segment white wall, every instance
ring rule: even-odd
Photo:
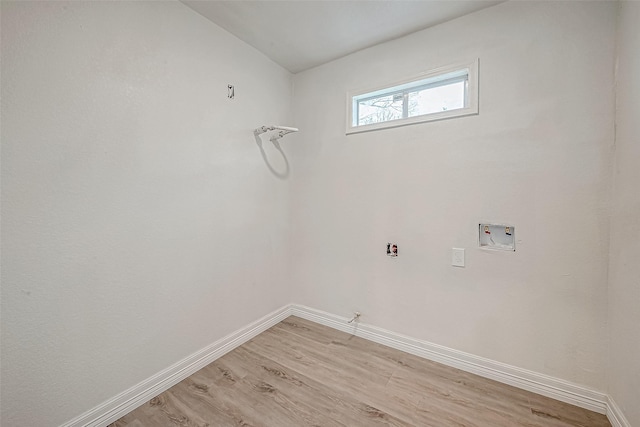
[[[617,84],[616,139],[613,172],[613,193],[611,207],[611,235],[609,277],[609,317],[610,339],[609,362],[609,394],[624,413],[631,426],[640,426],[640,408],[638,404],[638,393],[640,389],[640,265],[637,260],[640,249],[640,122],[640,84],[637,79],[640,74],[640,2],[622,1],[619,14]]]
[[[181,4],[173,2],[2,2],[2,275],[1,424],[39,426],[61,424],[222,337],[290,301],[348,316],[355,310],[363,311],[363,322],[598,389],[608,391],[633,425],[640,424],[635,395],[640,386],[638,268],[632,255],[638,252],[638,98],[639,4],[623,1],[620,28],[616,146],[613,153],[615,27],[617,4],[608,2],[510,2],[355,54],[296,76],[292,95],[290,74]],[[452,62],[480,57],[480,115],[345,137],[344,133],[346,91],[393,80]],[[259,124],[289,122],[303,129],[287,147],[293,183],[272,174],[287,170],[280,153],[266,143],[267,166],[250,131]],[[516,253],[489,252],[476,249],[476,225],[485,220],[515,224],[518,242]],[[467,247],[467,268],[450,267],[450,248]],[[388,240],[400,243],[400,258],[390,259],[383,254]],[[236,100],[226,99],[226,84],[236,84]],[[612,206],[610,249],[608,209]],[[288,105],[293,95],[294,120]]]
[[[2,417],[2,426],[57,426],[290,301],[284,277],[287,266],[288,183],[269,172],[251,130],[268,122],[290,123],[291,74],[179,2],[2,2]],[[267,152],[275,169],[284,170],[282,158],[273,150]],[[227,100],[227,83],[236,84],[236,100]]]
[[[608,198],[614,113],[613,77],[614,67],[616,3],[605,2],[508,2],[388,43],[374,47],[294,76],[294,120],[305,136],[293,149],[292,264],[293,301],[348,317],[355,309],[363,312],[362,322],[604,391],[607,332]],[[480,115],[354,135],[344,136],[346,91],[391,82],[429,69],[472,58],[480,59]],[[513,253],[478,250],[476,228],[481,220],[516,225],[517,252]],[[467,268],[451,267],[451,247],[466,247]],[[400,255],[396,260],[385,256],[386,242],[398,242]]]

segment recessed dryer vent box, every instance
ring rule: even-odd
[[[515,229],[513,226],[501,224],[495,224],[479,223],[479,244],[480,248],[509,251],[515,251]]]

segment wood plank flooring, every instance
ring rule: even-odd
[[[290,317],[204,368],[114,423],[109,427],[174,426],[204,427],[249,426],[287,427],[292,426],[368,426],[464,427],[612,427],[605,416],[436,363],[295,317]]]

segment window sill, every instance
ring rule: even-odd
[[[354,127],[348,127],[345,134],[347,135],[399,127],[428,122],[437,121],[479,114],[478,107],[476,104],[475,106],[425,115],[405,119],[401,119]]]

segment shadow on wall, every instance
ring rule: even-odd
[[[284,180],[288,178],[290,172],[290,168],[288,160],[279,143],[277,140],[269,140],[274,146],[277,151],[281,154],[284,161],[284,171],[279,171],[273,167],[267,155],[263,146],[263,142],[260,136],[254,131],[254,136],[257,144],[259,148],[263,159],[266,165],[274,176],[280,179]]]

